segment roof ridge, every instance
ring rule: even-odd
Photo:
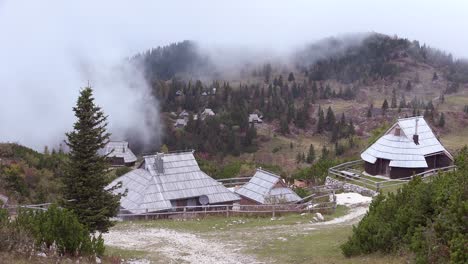
[[[261,171],[271,175],[279,179],[281,179],[281,176],[276,174],[277,173],[275,173],[271,171],[266,170],[261,167],[259,167],[255,170],[257,171]]]
[[[399,118],[397,119],[398,121],[403,120],[407,120],[419,118],[425,119],[424,118],[423,116],[412,116],[414,117]]]

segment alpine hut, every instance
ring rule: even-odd
[[[422,116],[399,119],[386,133],[367,149],[361,153],[361,157],[365,162],[365,172],[372,175],[381,175],[393,178],[402,178],[411,176],[431,169],[444,167],[452,165],[453,161],[453,157],[441,144]]]
[[[289,203],[294,203],[300,201],[301,199],[294,191],[287,187],[286,183],[281,178],[281,177],[271,172],[259,168],[249,182],[248,182],[238,189],[235,192],[241,196],[241,204],[249,204],[253,205],[258,204],[266,204]]]
[[[124,141],[109,141],[106,145],[102,151],[104,156],[106,156],[107,160],[111,163],[111,166],[131,166],[135,165],[137,158],[129,147],[128,142]]]
[[[121,197],[120,204],[122,209],[133,214],[142,214],[146,212],[157,212],[172,211],[176,209],[175,207],[190,206],[224,204],[231,204],[240,200],[239,196],[231,192],[220,183],[201,171],[194,156],[192,150],[191,152],[169,153],[171,154],[159,153],[144,157],[144,161],[139,168],[125,174],[111,182],[107,187],[109,189],[119,184],[118,188],[113,190],[114,193],[122,193],[127,191],[127,195]]]

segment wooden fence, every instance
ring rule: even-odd
[[[238,216],[269,216],[274,217],[282,214],[291,213],[310,213],[314,212],[329,213],[333,212],[336,208],[336,202],[333,201],[316,204],[285,204],[263,205],[248,205],[230,204],[216,205],[194,206],[174,207],[166,211],[155,211],[151,209],[130,209],[122,210],[118,213],[117,217],[123,220],[142,219],[164,219],[168,218],[175,219],[179,219],[202,218],[208,216],[221,216],[225,217]]]
[[[329,169],[329,175],[331,175],[370,189],[377,191],[377,192],[384,188],[392,187],[402,185],[407,183],[407,182],[415,177],[420,177],[424,180],[427,180],[441,172],[451,171],[456,169],[455,165],[439,168],[428,170],[414,175],[409,177],[394,179],[387,179],[377,178],[380,180],[373,180],[362,176],[362,171],[356,170],[356,166],[362,168],[364,161],[360,160],[356,160],[340,164],[336,166]]]

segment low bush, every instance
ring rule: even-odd
[[[54,251],[61,255],[84,256],[88,256],[93,255],[102,256],[105,250],[103,238],[99,235],[98,237],[91,236],[84,225],[80,223],[75,215],[69,210],[59,208],[55,206],[51,206],[48,210],[44,211],[30,210],[23,209],[19,211],[18,215],[14,221],[9,221],[5,212],[0,212],[0,221],[2,225],[0,232],[0,250],[7,251],[16,251],[24,253],[26,249]]]
[[[372,203],[368,213],[357,226],[353,229],[353,233],[346,243],[341,246],[342,252],[347,257],[375,252],[390,253],[400,250],[408,250],[414,253],[416,263],[468,263],[468,216],[468,171],[465,164],[460,164],[460,161],[467,162],[465,158],[458,157],[456,161],[459,168],[457,171],[440,174],[430,182],[424,182],[419,178],[414,179],[396,193],[390,193],[386,195],[380,194]]]

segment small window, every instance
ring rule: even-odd
[[[401,130],[400,128],[396,128],[395,131],[395,136],[400,136]]]

